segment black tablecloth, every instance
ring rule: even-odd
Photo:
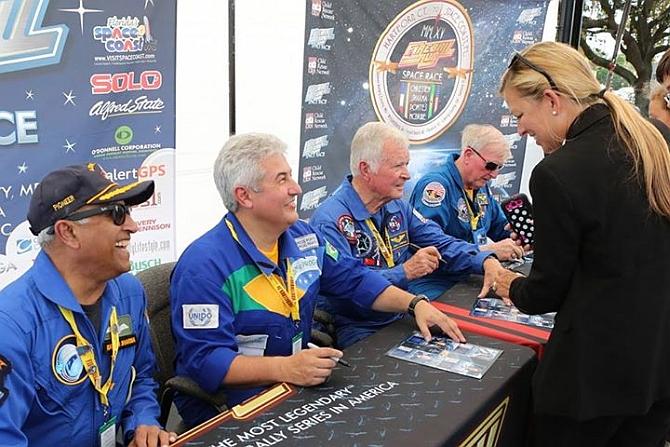
[[[237,446],[263,447],[272,445],[393,446],[478,446],[522,446],[525,438],[529,406],[530,379],[537,363],[532,349],[477,335],[469,335],[469,342],[502,349],[503,353],[481,380],[474,379],[387,357],[385,353],[409,335],[414,328],[413,322],[406,319],[398,322],[345,350],[345,359],[352,364],[352,368],[337,367],[328,382],[321,386],[312,388],[278,385],[256,399],[235,408],[181,436],[177,445],[212,447]],[[279,395],[268,403],[267,398],[274,393]]]

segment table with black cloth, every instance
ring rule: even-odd
[[[482,276],[472,275],[465,280],[458,283],[435,300],[434,305],[455,320],[462,330],[529,347],[537,353],[538,357],[542,358],[543,350],[551,332],[549,329],[483,317],[472,316],[470,313],[481,289],[483,281]],[[527,275],[533,263],[527,262],[513,270]],[[494,294],[489,293],[488,297],[495,297]]]
[[[475,379],[388,357],[385,353],[410,335],[415,328],[413,320],[403,319],[344,350],[344,358],[353,366],[349,368],[338,366],[326,383],[318,387],[306,388],[280,384],[180,436],[175,446],[200,446],[207,447],[250,446],[258,447],[294,445],[371,446],[507,446],[524,446],[530,403],[530,380],[536,365],[536,354],[529,348],[474,334],[466,334],[470,342],[503,350],[502,354],[482,379]]]

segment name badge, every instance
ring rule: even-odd
[[[239,353],[246,356],[263,356],[264,354],[269,336],[266,334],[257,334],[253,335],[236,335],[235,338],[238,348]]]
[[[116,418],[112,417],[99,428],[99,437],[100,441],[99,445],[102,447],[116,447]]]
[[[487,244],[488,240],[486,232],[484,228],[481,228],[473,232],[473,242],[480,246],[485,245]]]
[[[300,332],[293,337],[292,342],[292,354],[294,355],[298,353],[302,350],[302,332]]]

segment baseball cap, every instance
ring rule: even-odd
[[[59,220],[64,219],[78,209],[85,205],[116,203],[122,201],[130,207],[144,202],[150,198],[154,190],[154,184],[152,180],[119,185],[111,181],[106,177],[103,169],[98,164],[90,162],[84,165],[74,165],[53,171],[45,176],[35,189],[31,199],[27,216],[30,226],[30,230],[34,235],[38,235],[40,231],[53,225]]]

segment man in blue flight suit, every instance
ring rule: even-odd
[[[350,168],[353,175],[344,179],[340,187],[316,210],[310,221],[336,249],[342,252],[350,253],[364,265],[378,271],[393,284],[414,293],[414,284],[418,279],[435,271],[440,280],[430,289],[425,289],[420,292],[433,300],[454,284],[450,276],[485,272],[482,294],[487,292],[497,269],[501,268],[493,253],[479,250],[477,246],[445,235],[437,225],[427,220],[402,199],[404,183],[410,178],[408,169],[409,155],[407,136],[386,123],[372,122],[364,125],[356,132],[351,145]],[[403,316],[402,315],[377,312],[363,307],[354,302],[332,300],[326,291],[319,299],[318,307],[334,316],[338,347],[346,347]]]
[[[154,192],[153,182],[138,182],[120,186],[108,180],[99,166],[91,162],[85,166],[71,166],[49,173],[35,189],[28,212],[28,221],[42,248],[33,265],[25,274],[0,292],[0,376],[4,377],[0,398],[0,446],[116,446],[117,429],[122,429],[125,441],[132,446],[165,446],[176,439],[175,434],[162,430],[157,421],[159,410],[155,394],[156,385],[153,376],[155,364],[145,312],[146,301],[141,284],[129,272],[130,266],[128,247],[131,235],[139,229],[129,214],[130,207],[146,201]]]
[[[327,291],[336,299],[350,299],[362,306],[390,312],[407,312],[415,316],[417,324],[425,337],[430,338],[429,325],[438,325],[453,338],[463,341],[463,337],[454,322],[436,309],[422,297],[416,297],[393,286],[382,276],[361,267],[357,261],[328,243],[306,223],[297,219],[296,200],[301,191],[284,156],[285,144],[275,137],[267,134],[245,134],[232,137],[222,148],[214,167],[215,182],[228,212],[217,225],[191,244],[180,257],[171,279],[172,324],[176,342],[176,373],[193,378],[205,391],[213,392],[223,386],[231,407],[258,393],[269,384],[283,382],[304,386],[320,385],[329,376],[342,352],[331,348],[304,349],[310,340],[312,315],[318,291]],[[199,423],[216,414],[215,410],[198,400],[180,394],[175,400],[180,413],[188,425]]]
[[[461,142],[461,153],[451,155],[447,163],[441,170],[424,175],[416,184],[409,201],[423,216],[436,222],[445,233],[465,241],[479,245],[481,250],[493,251],[500,260],[514,260],[523,256],[524,251],[519,243],[510,238],[510,231],[506,228],[507,222],[500,205],[493,197],[488,183],[497,177],[499,172],[511,155],[508,143],[503,135],[494,126],[471,124],[463,130]],[[430,282],[433,278],[426,278],[425,282]]]

